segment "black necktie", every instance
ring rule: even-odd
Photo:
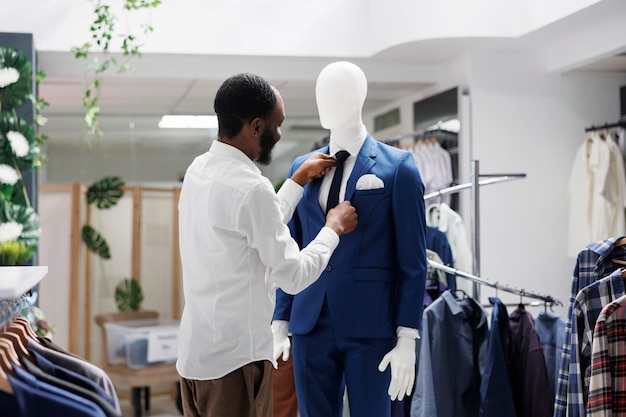
[[[350,156],[349,152],[344,150],[340,150],[335,154],[335,158],[337,161],[336,169],[332,180],[330,189],[327,201],[326,212],[327,212],[336,206],[339,202],[339,196],[343,174],[343,168],[345,160]]]

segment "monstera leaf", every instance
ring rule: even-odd
[[[120,177],[114,176],[106,177],[92,184],[87,191],[87,200],[89,205],[95,202],[98,208],[109,208],[117,204],[118,200],[122,197],[125,192],[120,188],[124,186],[124,182]]]
[[[41,229],[40,230],[39,217],[33,208],[13,203],[8,201],[1,202],[0,219],[0,224],[4,223],[13,222],[20,223],[23,227],[22,231],[17,241],[31,247],[37,247],[38,245]]]
[[[13,68],[19,72],[19,79],[14,83],[0,89],[2,108],[10,110],[19,108],[26,100],[31,91],[31,79],[32,69],[30,61],[26,57],[24,53],[12,47],[0,46],[0,70],[7,68]]]
[[[85,243],[89,250],[98,255],[104,259],[110,259],[111,257],[108,244],[104,238],[94,229],[90,225],[85,225],[82,229],[82,241]]]
[[[15,157],[18,166],[20,170],[28,170],[33,168],[33,163],[40,154],[40,149],[33,126],[24,119],[20,117],[16,118],[10,113],[0,113],[0,162],[13,167],[13,163],[14,151],[9,140],[10,132],[17,132],[26,140],[28,148],[25,155]]]
[[[135,278],[126,278],[115,288],[115,300],[119,311],[124,312],[135,311],[139,310],[140,305],[144,298],[140,284]]]

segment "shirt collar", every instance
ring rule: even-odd
[[[606,257],[611,253],[615,246],[616,242],[625,236],[618,236],[614,237],[591,243],[586,247],[599,255],[594,272],[598,272],[600,267],[604,262]]]
[[[209,152],[215,155],[223,156],[223,157],[235,159],[248,165],[255,173],[260,174],[261,172],[259,168],[256,165],[247,155],[237,148],[227,143],[214,140],[211,145]]]
[[[329,155],[334,156],[337,152],[341,150],[345,150],[349,152],[351,157],[356,156],[359,152],[365,141],[367,135],[361,138],[356,136],[355,139],[347,145],[344,149],[340,148],[337,144],[331,141],[329,145]]]
[[[457,315],[462,313],[462,309],[461,308],[458,304],[458,300],[452,295],[450,291],[446,291],[440,296],[443,297],[453,315]]]

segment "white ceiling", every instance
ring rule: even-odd
[[[205,149],[211,132],[200,130],[158,129],[157,124],[162,114],[211,114],[214,95],[222,80],[237,72],[254,72],[264,76],[280,90],[285,102],[287,118],[283,126],[283,142],[312,142],[320,139],[327,134],[319,125],[314,95],[316,78],[323,66],[343,56],[274,56],[147,53],[133,64],[136,69],[134,74],[118,75],[111,71],[103,80],[99,104],[101,108],[100,123],[105,136],[99,141],[109,147],[127,148],[131,144],[140,149],[166,150],[174,146],[184,146],[190,149]],[[546,42],[572,30],[570,26],[579,24],[595,14],[608,15],[616,8],[624,9],[624,0],[604,0],[569,17],[520,37],[467,37],[424,39],[398,44],[365,57],[343,57],[361,66],[368,77],[368,93],[364,113],[372,113],[400,99],[432,87],[438,80],[439,73],[447,61],[474,50],[505,48],[540,48]],[[75,60],[69,51],[39,50],[38,66],[48,74],[38,93],[52,105],[43,113],[50,120],[43,130],[49,137],[48,147],[65,147],[83,144],[82,104],[83,62]],[[626,72],[626,57],[613,55],[579,66],[579,70]],[[35,32],[35,43],[47,45],[51,39]],[[53,40],[63,31],[57,26],[50,35]],[[621,52],[626,51],[626,38]],[[325,31],[323,23],[317,29]]]

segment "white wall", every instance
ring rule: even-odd
[[[588,73],[548,74],[542,57],[518,53],[474,53],[471,58],[470,83],[473,144],[473,158],[480,160],[480,170],[484,173],[500,173],[523,172],[528,176],[524,180],[481,188],[481,274],[487,278],[521,288],[544,292],[555,296],[567,305],[574,261],[566,255],[568,209],[566,188],[575,151],[584,139],[584,126],[615,121],[619,118],[619,86],[626,84],[626,74]],[[483,290],[484,296],[493,295],[493,291]],[[559,311],[564,315],[567,309],[563,308]]]
[[[460,136],[460,168],[461,182],[468,182],[470,160],[478,159],[481,173],[527,173],[526,179],[482,187],[480,191],[480,209],[481,275],[488,279],[519,288],[549,294],[561,300],[566,306],[554,310],[565,317],[575,259],[566,256],[568,210],[566,188],[575,151],[583,140],[585,126],[615,121],[619,118],[619,87],[626,84],[626,74],[596,73],[549,73],[544,56],[516,51],[512,52],[476,52],[443,64],[438,84],[420,94],[411,94],[367,117],[366,122],[370,127],[374,116],[400,106],[402,127],[405,132],[412,131],[412,106],[414,102],[457,85],[470,91],[470,114],[465,114],[460,102],[459,109],[462,124],[470,123],[470,133]],[[462,213],[469,229],[470,223],[468,208],[469,193],[461,192]],[[500,291],[499,298],[513,302],[520,300]],[[494,290],[483,288],[482,298],[495,295]]]

